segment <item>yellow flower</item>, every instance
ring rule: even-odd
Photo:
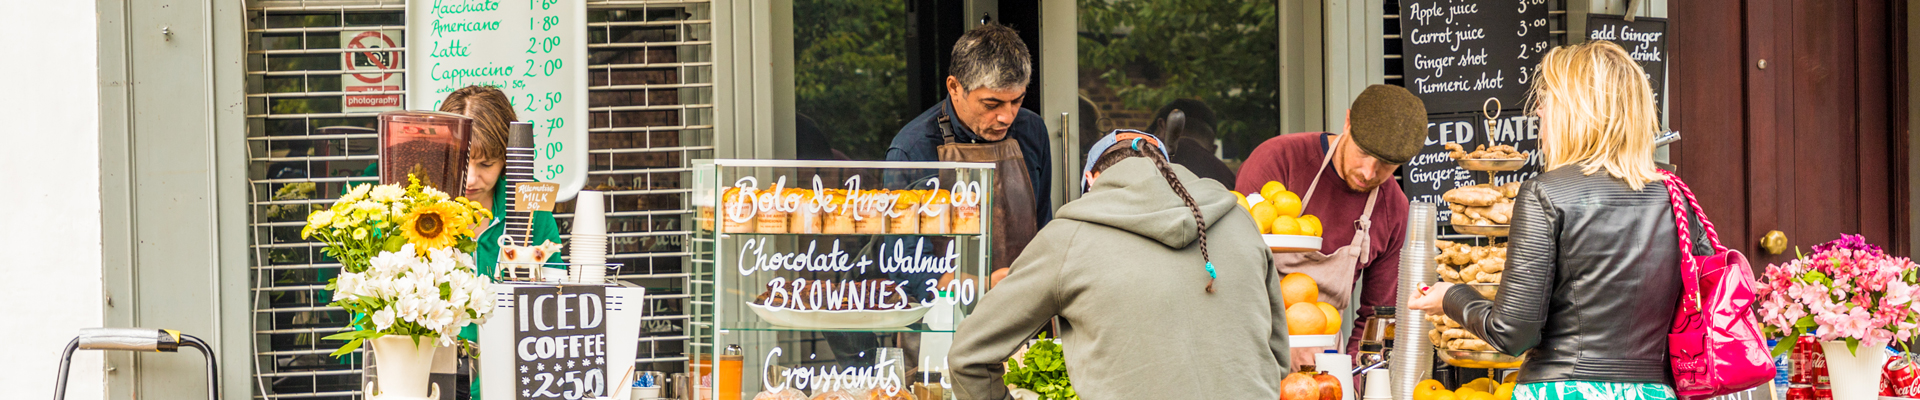
[[[462,222],[466,217],[461,209],[451,203],[438,203],[414,209],[404,220],[401,227],[403,233],[422,255],[428,250],[449,247],[456,243],[456,235],[463,231],[467,230]]]

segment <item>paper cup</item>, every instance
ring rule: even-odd
[[[574,216],[572,227],[572,233],[576,235],[587,234],[605,235],[606,231],[605,210],[605,195],[599,191],[583,191],[577,192]]]

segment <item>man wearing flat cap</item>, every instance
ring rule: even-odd
[[[1273,261],[1281,274],[1300,273],[1313,277],[1319,288],[1319,300],[1340,310],[1344,324],[1342,353],[1355,355],[1364,322],[1375,313],[1373,308],[1395,306],[1401,247],[1405,239],[1409,200],[1393,177],[1393,172],[1420,152],[1428,128],[1424,103],[1401,86],[1373,85],[1364,90],[1351,104],[1342,133],[1315,132],[1281,135],[1265,141],[1252,152],[1238,173],[1236,187],[1240,193],[1257,194],[1269,182],[1279,182],[1302,198],[1304,215],[1315,215],[1323,225],[1323,242],[1319,253],[1274,253]],[[1313,356],[1328,348],[1294,348],[1294,365],[1314,365]]]

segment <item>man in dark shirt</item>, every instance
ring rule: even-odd
[[[1003,227],[1014,228],[1016,219],[1029,221],[1035,231],[1052,218],[1050,145],[1046,126],[1037,113],[1020,108],[1026,97],[1032,66],[1026,45],[1014,30],[995,24],[987,24],[968,32],[957,41],[951,53],[952,63],[945,84],[949,96],[908,123],[897,133],[887,153],[887,161],[943,161],[942,145],[948,145],[947,135],[951,134],[953,145],[998,144],[1011,139],[1017,145],[1028,184],[1023,187],[1003,187],[1001,191],[1025,193],[998,193],[995,197],[1025,195],[1031,199],[1031,209],[1007,210],[1008,218],[994,220],[995,231],[1015,246],[1012,256],[1030,239],[1033,232],[1001,232]],[[1001,268],[1009,264],[1000,262],[1001,255],[996,255],[995,268]],[[999,171],[1001,181],[1010,182],[1007,171]],[[997,208],[1011,202],[994,202]],[[991,161],[948,159],[944,161]]]

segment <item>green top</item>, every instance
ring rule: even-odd
[[[505,233],[506,227],[504,221],[506,214],[506,185],[502,182],[497,184],[491,209],[495,219],[479,234],[474,256],[479,275],[494,277],[501,247],[500,240]],[[551,212],[537,211],[532,214],[532,244],[538,244],[547,242],[562,243],[556,220]],[[470,325],[462,329],[459,337],[472,341],[477,341],[477,325]],[[562,263],[561,253],[555,253],[546,261],[550,263]]]

